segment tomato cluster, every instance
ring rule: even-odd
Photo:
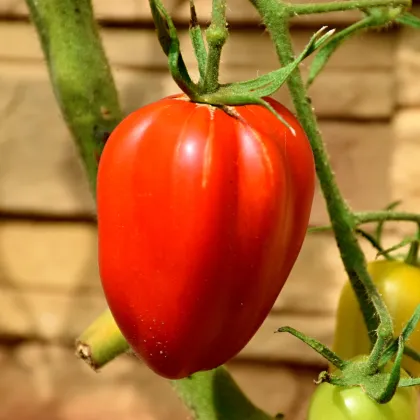
[[[290,127],[286,126],[273,112],[259,105],[229,107],[229,111],[217,107],[191,102],[183,94],[166,98],[137,110],[124,119],[109,137],[100,161],[97,183],[97,200],[99,243],[99,267],[103,286],[109,306],[119,327],[136,354],[157,373],[168,378],[182,378],[198,371],[212,369],[226,362],[244,348],[268,315],[294,264],[305,236],[314,194],[315,174],[313,155],[306,135],[294,115],[275,100],[266,99]]]

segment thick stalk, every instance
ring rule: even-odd
[[[407,8],[411,7],[411,0],[356,0],[354,1],[350,0],[348,1],[342,1],[323,3],[292,4],[286,5],[289,11],[291,16],[311,14],[335,12],[339,11],[354,10],[371,8],[382,7],[403,7]]]
[[[194,414],[194,418],[198,420],[273,420],[273,418],[254,406],[247,397],[243,394],[238,386],[223,366],[211,371],[197,373],[188,378],[172,382],[173,386],[186,404]]]
[[[212,21],[206,32],[206,37],[208,45],[208,55],[206,73],[204,80],[203,87],[206,93],[211,93],[217,90],[219,86],[218,80],[219,78],[219,73],[220,61],[222,49],[228,37],[228,33],[226,19],[226,0],[213,0],[212,13]]]
[[[90,0],[46,0],[42,1],[26,0],[33,21],[36,26],[47,61],[50,77],[53,83],[54,92],[68,126],[72,133],[84,162],[92,190],[95,191],[96,183],[97,162],[104,145],[104,135],[111,132],[122,118],[122,113],[119,107],[118,97],[106,56],[103,49],[96,22],[93,16]]]
[[[311,104],[306,94],[306,89],[298,68],[290,76],[287,83],[299,118],[310,140],[316,164],[317,175],[323,192],[335,237],[343,263],[359,302],[373,344],[376,340],[376,330],[379,335],[392,339],[393,334],[393,327],[391,318],[388,311],[368,273],[364,255],[359,245],[354,231],[355,223],[354,217],[341,195],[335,180]],[[274,41],[278,57],[283,66],[289,65],[295,59],[289,29],[289,11],[287,6],[277,0],[251,0],[261,16]]]

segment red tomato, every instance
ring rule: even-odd
[[[100,161],[97,184],[97,199],[99,242],[99,267],[103,286],[109,306],[121,331],[137,355],[161,376],[174,379],[185,377],[202,370],[209,370],[223,364],[234,356],[247,344],[266,318],[285,282],[300,250],[307,228],[314,192],[315,174],[313,157],[307,137],[295,117],[279,103],[269,99],[270,103],[295,130],[295,134],[264,107],[255,105],[232,107],[233,117],[217,107],[190,102],[184,95],[174,95],[139,109],[125,118],[109,137]]]

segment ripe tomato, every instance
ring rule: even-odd
[[[391,401],[385,404],[378,404],[372,399],[359,387],[339,387],[325,382],[317,386],[310,402],[307,420],[417,420],[417,395],[414,388],[399,388]]]
[[[420,268],[398,261],[378,260],[368,264],[368,270],[372,278],[387,306],[393,319],[396,336],[400,334],[405,325],[411,317],[420,301]],[[370,353],[370,343],[363,317],[351,285],[348,281],[344,287],[341,294],[338,308],[336,329],[333,350],[344,359],[348,359],[360,354]],[[420,364],[407,356],[404,356],[402,365],[404,369],[414,376],[420,376]],[[420,352],[420,326],[410,337],[407,345]]]
[[[157,373],[168,378],[181,378],[202,370],[209,370],[223,364],[238,353],[248,342],[266,318],[286,280],[300,250],[306,231],[314,193],[315,174],[313,157],[307,137],[295,117],[279,103],[269,99],[270,103],[295,130],[295,134],[264,107],[255,105],[232,107],[233,116],[216,107],[191,102],[183,95],[168,97],[137,110],[124,119],[109,137],[100,161],[97,183],[97,198],[100,274],[107,301],[119,327],[136,354]]]

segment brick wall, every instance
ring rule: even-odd
[[[19,409],[18,419],[110,418],[133,419],[185,419],[185,412],[166,383],[153,375],[142,365],[127,357],[112,364],[99,376],[91,373],[72,355],[71,342],[105,307],[97,273],[94,205],[74,146],[56,105],[35,31],[28,21],[24,1],[0,0],[0,233],[0,363],[3,373],[0,379],[0,395],[4,395],[6,403],[0,410],[0,420],[8,418]],[[366,33],[349,41],[333,58],[310,91],[340,187],[351,205],[358,210],[380,209],[395,199],[402,199],[406,210],[420,211],[419,160],[420,152],[420,32],[395,29],[388,31]],[[317,355],[292,337],[271,334],[278,326],[289,325],[306,332],[327,344],[331,343],[337,297],[345,278],[333,239],[328,233],[308,236],[291,276],[272,312],[259,332],[231,366],[235,376],[256,401],[272,412],[283,410],[294,419],[303,419],[304,406],[297,395],[309,393],[322,361]],[[117,83],[124,108],[127,112],[176,90],[151,27],[147,2],[143,0],[93,0],[104,43]],[[231,1],[232,34],[223,54],[221,76],[224,82],[248,78],[276,68],[277,62],[271,43],[261,28],[252,9],[239,0]],[[333,26],[351,22],[356,14],[334,14],[328,17],[302,18],[294,21],[293,37],[297,50],[301,49],[316,27],[325,22]],[[328,223],[322,196],[317,192],[310,223],[318,225]],[[167,1],[181,26],[187,27],[187,4]],[[195,65],[185,29],[180,31],[187,65]],[[386,240],[391,244],[404,232],[404,227],[390,226]],[[208,19],[210,1],[196,1],[202,20]],[[281,89],[275,96],[290,106],[287,90]],[[106,403],[111,396],[115,402],[110,409]],[[363,243],[370,258],[375,253]],[[21,401],[27,401],[29,409],[22,408]],[[18,395],[13,391],[15,386],[23,391]],[[307,73],[308,59],[301,68]]]

